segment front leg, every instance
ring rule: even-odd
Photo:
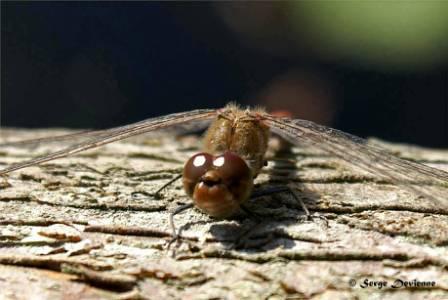
[[[153,195],[156,198],[160,198],[160,193],[166,188],[171,185],[175,182],[181,178],[182,178],[182,174],[178,174],[172,179],[158,189]]]

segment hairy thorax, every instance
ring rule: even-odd
[[[269,128],[256,116],[264,111],[249,111],[240,109],[234,105],[229,105],[222,111],[214,122],[210,126],[205,135],[204,142],[204,151],[216,155],[226,151],[230,151],[237,154],[246,161],[251,170],[255,178],[264,164],[264,157],[267,149],[269,136]]]

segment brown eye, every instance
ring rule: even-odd
[[[218,156],[214,158],[213,163],[213,167],[218,170],[223,181],[229,183],[243,181],[251,179],[251,173],[249,168],[245,161],[239,156],[231,152],[226,152],[222,155]]]
[[[184,167],[183,174],[183,180],[184,188],[189,196],[193,195],[194,188],[196,184],[203,175],[212,167],[213,163],[213,156],[207,153],[198,153],[190,158],[187,162]]]

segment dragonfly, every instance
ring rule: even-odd
[[[196,207],[212,217],[225,218],[234,215],[251,196],[254,188],[254,180],[266,164],[265,155],[268,145],[269,133],[274,133],[294,145],[310,146],[337,157],[368,172],[380,177],[388,183],[400,185],[412,192],[429,200],[438,207],[444,210],[448,209],[448,202],[446,194],[448,183],[448,172],[427,166],[417,162],[402,159],[375,145],[368,145],[364,139],[344,132],[309,121],[271,114],[262,109],[241,108],[237,105],[232,103],[220,109],[200,109],[151,118],[131,124],[110,129],[84,132],[53,137],[8,143],[2,145],[18,145],[22,143],[51,141],[72,139],[78,135],[84,136],[86,140],[69,146],[61,150],[11,165],[0,171],[1,176],[16,170],[40,164],[144,133],[180,126],[189,130],[208,129],[205,133],[203,151],[192,156],[185,164],[182,175],[183,186],[186,193],[193,201],[186,206]],[[442,192],[430,191],[430,186],[438,186]],[[174,213],[178,213],[188,207],[183,207]],[[171,224],[173,213],[170,218]]]

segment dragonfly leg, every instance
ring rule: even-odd
[[[180,174],[176,176],[161,187],[153,194],[156,198],[160,197],[160,195],[161,191],[165,189],[167,187],[172,184],[176,181],[180,179],[182,176],[182,174]]]
[[[253,198],[284,192],[290,192],[297,201],[301,206],[302,209],[308,218],[310,216],[310,212],[305,204],[302,200],[294,185],[295,184],[290,183],[285,186],[277,187],[271,187],[268,189],[263,190],[259,191],[256,191],[253,193],[251,198]]]
[[[253,192],[251,198],[255,198],[272,194],[287,192],[291,193],[296,200],[300,205],[305,215],[308,220],[316,217],[324,220],[326,224],[326,227],[328,227],[328,222],[324,216],[318,216],[311,214],[305,203],[303,201],[301,196],[298,191],[297,193],[297,188],[295,184],[294,183],[290,183],[285,186],[278,186],[270,187],[267,189],[256,191]]]
[[[297,189],[294,183],[291,183],[287,185],[287,187],[294,198],[298,201],[302,208],[302,209],[305,213],[307,220],[311,220],[313,218],[318,218],[324,221],[325,222],[325,226],[328,227],[328,221],[324,216],[316,215],[311,215],[307,207],[303,201],[301,196],[300,195],[297,191]]]
[[[184,211],[193,207],[195,205],[192,203],[187,203],[189,204],[182,205],[178,207],[173,211],[170,213],[169,220],[170,225],[172,232],[172,239],[169,241],[167,249],[169,249],[172,243],[180,239],[181,237],[180,233],[181,231],[181,229],[179,229],[179,231],[177,231],[174,223],[174,216]]]
[[[310,218],[311,215],[307,207],[303,201],[302,198],[297,191],[295,186],[293,186],[295,185],[291,183],[287,185],[287,187],[289,191],[301,206],[302,209],[307,217],[308,218]]]

